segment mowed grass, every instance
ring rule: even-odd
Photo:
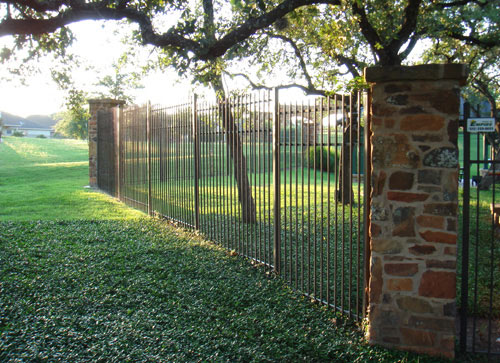
[[[6,137],[0,145],[0,221],[46,220],[103,219],[137,218],[142,214],[127,207],[99,192],[83,188],[88,184],[88,146],[87,141]]]

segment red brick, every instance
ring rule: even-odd
[[[388,290],[393,291],[411,291],[413,288],[413,283],[412,279],[408,278],[403,278],[401,279],[388,279],[387,284],[387,286]]]
[[[435,246],[431,245],[414,245],[413,247],[409,248],[409,252],[413,254],[414,255],[428,255],[434,253],[436,250]]]
[[[429,231],[429,230],[424,232],[420,232],[420,236],[428,242],[442,243],[451,244],[456,244],[457,240],[457,235],[455,234],[448,233],[436,231]]]
[[[445,221],[444,217],[440,216],[425,215],[421,215],[417,217],[417,222],[420,226],[425,227],[431,228],[442,229],[444,228],[444,221]]]
[[[387,274],[395,276],[411,276],[415,275],[418,271],[418,264],[414,263],[389,263],[384,265],[384,270]]]
[[[415,115],[410,115],[405,117],[401,121],[400,129],[404,131],[438,131],[443,128],[445,124],[445,120],[442,116],[426,114],[419,114]]]
[[[435,298],[454,299],[456,296],[456,272],[440,271],[435,271],[431,270],[423,273],[418,292],[420,296]]]
[[[414,329],[402,327],[400,329],[401,335],[403,339],[403,343],[408,345],[415,346],[422,346],[427,347],[434,346],[436,339],[436,333]]]
[[[400,192],[396,192],[390,191],[386,194],[389,200],[405,202],[409,203],[414,202],[420,201],[424,201],[429,198],[429,194],[416,193]]]

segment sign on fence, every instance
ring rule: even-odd
[[[495,130],[495,119],[493,118],[468,118],[467,121],[467,131],[471,133],[481,133],[494,132]]]

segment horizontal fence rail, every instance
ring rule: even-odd
[[[295,289],[314,299],[356,319],[361,319],[364,314],[365,269],[367,258],[365,254],[367,207],[369,191],[365,176],[369,174],[370,166],[366,161],[368,119],[364,115],[365,94],[336,95],[298,103],[280,103],[276,91],[233,97],[216,102],[194,99],[185,104],[167,107],[149,105],[122,109],[118,118],[118,195],[125,203],[149,213],[164,217],[190,228],[195,228],[226,248],[250,259],[281,275]]]

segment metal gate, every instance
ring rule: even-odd
[[[115,154],[116,150],[115,145],[115,128],[113,114],[111,111],[99,110],[98,115],[99,122],[97,124],[98,129],[97,134],[98,141],[97,144],[97,184],[100,189],[112,195],[115,195],[116,180],[115,177]]]
[[[293,287],[314,300],[332,307],[353,318],[362,319],[365,310],[366,263],[368,259],[366,249],[369,188],[370,163],[366,162],[369,148],[368,120],[364,115],[367,96],[360,92],[348,95],[336,95],[303,102],[279,102],[277,91],[229,98],[223,101],[211,102],[194,99],[184,104],[166,107],[149,105],[124,109],[119,120],[119,197],[127,204],[191,228],[195,228],[233,253],[246,257],[283,277]]]
[[[486,353],[490,357],[500,357],[500,162],[486,145],[486,138],[481,134],[472,134],[467,131],[466,121],[469,116],[469,108],[467,104],[464,111],[463,146],[463,178],[459,181],[463,186],[462,227],[460,252],[461,254],[461,268],[459,290],[460,342],[460,351],[465,352]],[[490,185],[485,189],[484,178],[489,178]]]

